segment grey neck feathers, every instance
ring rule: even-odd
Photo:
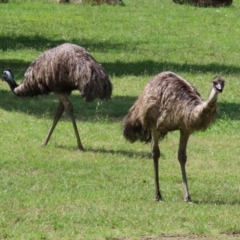
[[[219,92],[213,87],[209,96],[208,100],[207,101],[206,100],[207,104],[212,104],[210,103],[216,102],[217,98]]]
[[[211,112],[215,113],[216,109],[216,104],[218,93],[218,91],[214,88],[212,88],[211,92],[207,101],[203,101],[202,104],[197,105],[194,110],[193,112],[192,110],[191,117],[194,119],[199,119],[203,117],[208,112],[211,116]]]
[[[8,83],[10,87],[13,92],[14,93],[15,93],[14,90],[17,86],[18,88],[18,85],[12,77],[8,79],[7,83]]]

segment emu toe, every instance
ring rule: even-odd
[[[192,202],[191,198],[192,197],[188,196],[186,197],[185,197],[184,201],[190,203]]]

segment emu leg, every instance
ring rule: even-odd
[[[191,200],[188,188],[187,178],[186,171],[185,167],[187,160],[186,150],[189,137],[189,135],[182,132],[180,132],[180,138],[178,154],[178,160],[180,164],[182,176],[184,191],[184,200],[187,202],[191,202]]]
[[[45,140],[42,144],[42,146],[46,146],[48,142],[49,141],[52,134],[56,126],[64,111],[64,106],[62,102],[63,101],[60,101],[58,106],[57,111],[54,118],[53,123]]]
[[[84,150],[81,142],[79,134],[75,120],[75,117],[74,117],[72,104],[69,99],[67,95],[60,95],[60,98],[65,108],[65,110],[68,114],[70,117],[72,121],[73,126],[77,140],[78,149],[82,151]]]
[[[159,177],[159,166],[160,150],[158,144],[159,137],[159,133],[155,131],[152,131],[152,143],[151,141],[152,147],[152,154],[154,166],[154,170],[155,188],[155,200],[158,201],[162,201],[162,197],[160,192]]]

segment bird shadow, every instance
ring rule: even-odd
[[[193,204],[202,205],[222,205],[224,206],[229,205],[233,206],[240,205],[240,199],[236,198],[229,199],[225,199],[222,197],[223,198],[218,197],[214,198],[213,196],[211,199],[207,199],[203,198],[205,199],[195,200],[194,198],[193,203]],[[217,197],[217,194],[216,195]]]
[[[151,160],[152,159],[150,151],[137,151],[118,149],[120,150],[107,149],[99,147],[97,148],[93,148],[89,146],[87,146],[84,148],[84,152],[95,153],[93,154],[97,153],[113,155],[121,155],[129,157],[131,159],[138,158],[142,159]],[[57,148],[69,150],[75,150],[81,153],[76,147],[59,144],[59,145],[54,146]]]

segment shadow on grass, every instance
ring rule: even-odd
[[[240,120],[240,113],[239,115],[240,109],[240,104],[232,102],[219,102],[218,105],[219,111],[217,117],[219,119],[226,119],[228,118],[232,120]]]
[[[169,70],[177,72],[193,72],[206,74],[208,72],[214,75],[218,72],[225,74],[231,73],[238,74],[240,73],[240,67],[214,63],[206,65],[202,64],[177,63],[164,61],[163,62],[159,62],[148,60],[132,62],[125,62],[119,60],[115,62],[103,62],[102,64],[108,73],[118,77],[129,75],[141,76],[142,74],[147,75],[155,75],[160,72],[165,70]],[[71,99],[76,117],[82,120],[93,120],[97,118],[104,118],[108,117],[111,121],[118,120],[125,115],[137,97],[127,96],[123,96],[113,97],[112,101],[104,102],[99,107],[97,99],[92,103],[85,103],[81,97],[76,94],[72,94]],[[19,111],[31,114],[37,117],[48,116],[52,117],[55,113],[58,103],[58,98],[54,95],[32,98],[27,98],[23,99],[15,97],[11,92],[2,90],[0,96],[0,107],[8,111]],[[63,40],[53,40],[40,36],[27,36],[21,35],[12,37],[4,36],[0,36],[0,49],[4,52],[11,50],[18,50],[22,48],[31,48],[43,51],[63,43]],[[120,51],[130,51],[134,52],[136,48],[135,43],[114,43],[106,41],[102,41],[85,39],[73,39],[70,41],[84,47],[88,50],[102,52],[115,51],[116,53]],[[8,60],[0,60],[1,70],[5,68],[10,67],[18,78],[22,78],[30,62],[17,59],[10,59]],[[240,108],[239,104],[231,103],[220,103],[219,104],[221,110],[218,116],[220,118],[229,117],[230,119],[239,120],[238,113]]]
[[[100,153],[114,155],[123,155],[129,157],[130,159],[134,159],[134,157],[138,157],[143,159],[146,160],[150,160],[152,159],[150,149],[150,144],[149,146],[149,151],[132,151],[124,150],[113,150],[101,148],[94,149],[92,148],[88,148],[85,150],[91,152],[96,153]]]
[[[154,75],[162,71],[171,70],[171,71],[180,72],[205,73],[211,73],[215,76],[216,73],[227,74],[240,74],[240,66],[220,64],[217,63],[205,64],[178,63],[165,61],[158,62],[147,59],[142,61],[130,62],[118,60],[114,62],[102,62],[102,64],[108,73],[117,76],[133,75],[138,76],[143,74],[148,75]],[[36,36],[29,36],[22,35],[13,37],[5,36],[0,36],[0,49],[3,53],[11,50],[15,51],[26,48],[39,50],[43,52],[47,49],[55,47],[65,42],[63,39],[55,40],[49,39],[42,36],[34,35]],[[69,42],[79,45],[87,49],[90,53],[95,51],[98,52],[114,52],[115,54],[123,52],[136,52],[136,43],[132,42],[120,43],[114,43],[110,41],[101,41],[94,39],[83,39],[71,39]],[[29,65],[31,63],[15,59],[8,60],[0,60],[0,65],[2,68],[11,67],[14,72],[23,74]],[[141,53],[144,55],[145,50]],[[31,60],[35,60],[36,56]],[[142,42],[138,44],[144,43]]]
[[[108,101],[101,101],[97,99],[92,102],[85,102],[84,100],[76,90],[74,93],[70,95],[70,99],[73,105],[76,120],[85,121],[98,121],[117,122],[121,121],[126,114],[133,103],[136,99],[136,97],[128,96],[117,96]],[[55,94],[33,97],[20,98],[16,96],[9,90],[0,90],[0,108],[5,110],[9,112],[20,112],[40,118],[46,118],[53,119],[58,106],[59,100],[58,96]],[[70,122],[70,117],[64,114],[60,121],[66,120]]]
[[[76,90],[74,93],[70,95],[70,99],[73,105],[74,111],[75,116],[77,120],[84,121],[102,121],[115,122],[122,121],[122,119],[127,113],[129,109],[137,98],[137,96],[118,96],[112,97],[112,99],[108,101],[100,101],[96,99],[95,101],[86,103]],[[10,112],[22,112],[39,118],[43,117],[52,119],[55,114],[58,105],[59,99],[57,95],[53,94],[41,96],[30,98],[20,98],[16,96],[9,90],[0,90],[0,108]],[[240,105],[236,103],[224,102],[218,102],[219,110],[217,119],[223,119],[240,120],[239,109],[240,111]],[[66,120],[70,121],[68,116],[64,115],[62,120]]]
[[[162,71],[185,72],[189,72],[198,74],[207,73],[212,73],[213,74],[212,78],[219,73],[222,75],[227,74],[240,74],[240,69],[238,66],[228,65],[213,63],[205,65],[206,64],[192,64],[186,63],[180,64],[182,63],[169,62],[165,61],[163,62],[159,62],[148,60],[144,60],[146,61],[130,62],[132,63],[117,61],[118,62],[108,63],[106,62],[102,64],[108,72],[110,74],[117,76],[136,75],[134,76],[149,75],[156,75]]]
[[[233,199],[219,199],[219,198],[215,200],[210,199],[212,200],[205,199],[201,200],[194,200],[193,198],[193,204],[204,205],[232,205],[232,206],[236,205],[240,205],[240,200],[239,198]]]
[[[55,47],[66,42],[67,41],[61,40],[63,39],[55,40],[49,39],[45,37],[37,35],[33,36],[18,35],[18,36],[11,37],[5,36],[0,36],[0,49],[4,52],[11,50],[13,50],[17,51],[17,50],[26,48],[33,49],[40,51],[41,51]],[[87,39],[83,38],[79,39],[80,38],[76,39],[72,38],[69,42],[76,44],[85,48],[90,51],[102,52],[106,52],[110,50],[123,50],[125,45],[124,43],[113,43],[109,41],[101,41],[94,39]]]
[[[87,145],[84,149],[84,152],[88,152],[105,154],[116,155],[121,155],[129,157],[130,159],[134,159],[135,156],[144,160],[152,160],[150,149],[150,144],[149,146],[149,151],[144,151],[120,150],[113,150],[101,148],[97,148],[87,147]],[[79,151],[80,155],[81,153],[82,152],[78,150],[76,146],[60,145],[62,144],[57,145],[56,143],[55,147],[57,148],[70,150],[74,150]],[[83,141],[84,143],[84,138]]]
[[[205,73],[210,73],[213,75],[212,78],[220,73],[224,78],[224,74],[240,74],[240,68],[236,66],[219,64],[215,63],[205,65],[203,64],[191,64],[183,63],[185,64],[163,61],[165,62],[158,62],[149,60],[133,62],[124,62],[119,60],[115,62],[101,62],[102,65],[108,73],[109,75],[113,75],[117,77],[126,76],[130,75],[133,76],[137,76],[146,75],[153,76],[163,71],[172,71],[177,73],[180,72],[189,72],[199,74]],[[24,74],[31,62],[22,61],[18,59],[10,59],[8,60],[0,60],[1,71],[6,68],[11,68],[17,77],[19,74],[22,80]],[[36,57],[31,60],[34,60],[37,56]]]

